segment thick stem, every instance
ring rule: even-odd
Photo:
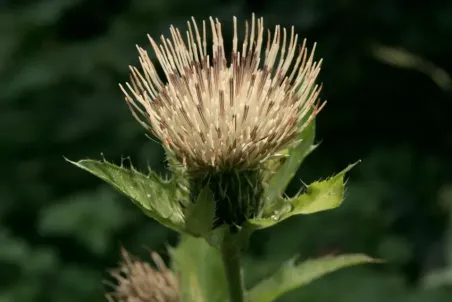
[[[225,234],[225,236],[221,248],[222,259],[225,270],[227,282],[228,283],[229,299],[230,302],[244,302],[245,300],[244,293],[245,295],[243,277],[242,271],[240,265],[240,249],[239,242],[237,242],[238,238],[229,232]]]

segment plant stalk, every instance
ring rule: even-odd
[[[237,236],[227,232],[225,236],[221,245],[221,249],[222,259],[225,270],[226,278],[228,286],[229,298],[230,302],[245,302],[245,294],[243,276],[242,271],[240,265],[240,247]]]

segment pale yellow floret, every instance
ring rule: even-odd
[[[170,26],[171,40],[162,36],[160,46],[149,36],[153,49],[166,77],[167,84],[160,79],[155,68],[146,51],[138,46],[142,71],[131,66],[131,82],[121,87],[135,117],[161,140],[167,149],[189,169],[218,168],[246,168],[255,166],[297,140],[297,136],[322,108],[317,103],[320,87],[315,84],[322,63],[313,60],[314,49],[309,55],[305,39],[300,47],[293,26],[289,32],[277,25],[272,35],[269,29],[265,36],[263,18],[255,19],[254,14],[250,25],[245,22],[245,35],[241,50],[238,44],[237,19],[233,18],[233,29],[232,52],[228,61],[226,57],[221,25],[218,19],[210,19],[211,38],[207,38],[207,23],[203,21],[201,32],[193,18],[188,24],[185,41],[179,29]],[[209,53],[207,45],[212,45]],[[301,120],[308,120],[301,125]]]

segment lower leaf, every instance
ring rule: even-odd
[[[365,263],[374,263],[380,261],[361,254],[354,254],[350,255],[332,256],[306,261],[296,264],[295,258],[286,262],[269,277],[263,280],[253,287],[248,293],[248,302],[270,302],[275,300],[279,297],[290,291],[307,284],[327,274],[343,268]]]
[[[183,235],[179,244],[176,248],[170,248],[173,270],[179,274],[180,278],[183,302],[202,302],[227,301],[227,286],[224,269],[219,251],[210,245],[202,238],[196,238],[187,235]]]

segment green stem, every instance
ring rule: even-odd
[[[230,302],[245,302],[244,293],[244,284],[242,271],[240,265],[240,247],[237,241],[237,237],[232,234],[226,233],[222,244],[221,245],[221,251],[223,264],[225,269],[226,277],[228,285],[229,299]]]

